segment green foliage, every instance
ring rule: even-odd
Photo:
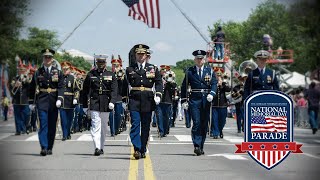
[[[317,50],[318,44],[320,40],[320,29],[318,23],[320,20],[318,13],[320,10],[319,1],[304,1],[298,2],[287,8],[283,5],[278,3],[274,0],[268,0],[255,8],[246,21],[238,23],[230,21],[222,24],[221,20],[215,23],[209,30],[211,37],[214,36],[218,25],[221,24],[226,35],[226,42],[230,42],[231,59],[238,61],[237,64],[239,64],[243,61],[252,58],[255,52],[263,48],[262,40],[264,34],[269,34],[273,39],[273,49],[275,50],[280,46],[285,50],[294,49],[294,62],[289,69],[303,73],[306,71],[316,69],[320,64],[319,60],[320,54]]]
[[[69,62],[74,66],[82,70],[89,71],[91,67],[91,64],[82,57],[73,57],[69,54],[65,52],[61,53],[63,54],[57,54],[54,56],[57,61],[60,62],[67,61]]]
[[[181,86],[182,84],[183,79],[185,75],[184,71],[182,69],[172,66],[171,65],[171,70],[175,72],[175,76],[176,76],[175,80],[178,86]]]
[[[194,60],[190,59],[184,59],[184,60],[176,62],[176,68],[178,69],[185,70],[190,67],[193,66],[194,66]]]

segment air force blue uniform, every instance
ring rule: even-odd
[[[243,99],[246,99],[251,93],[262,90],[279,90],[279,83],[275,74],[275,71],[267,68],[264,68],[262,74],[259,68],[257,68],[250,73],[249,73],[248,77],[246,80],[244,88],[244,95]]]
[[[208,125],[210,108],[210,104],[207,100],[207,95],[210,94],[214,97],[216,95],[217,85],[217,81],[214,73],[210,67],[206,67],[204,66],[200,77],[197,71],[197,67],[193,66],[188,69],[185,76],[181,89],[181,93],[182,103],[187,102],[187,92],[186,90],[188,86],[191,86],[191,90],[189,98],[189,106],[191,113],[191,117],[193,121],[192,132],[192,140],[195,148],[199,148],[203,151],[204,141],[205,143],[206,134],[208,130]]]

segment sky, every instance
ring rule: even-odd
[[[91,55],[96,54],[121,55],[125,66],[128,64],[128,54],[130,50],[135,44],[142,43],[149,45],[154,52],[150,62],[157,65],[165,64],[174,66],[176,62],[185,59],[193,59],[192,52],[198,49],[207,50],[207,44],[198,33],[178,10],[170,0],[160,0],[161,29],[156,29],[150,28],[141,21],[135,20],[128,16],[128,7],[120,0],[104,0],[103,2],[79,28],[74,33],[60,48],[65,50],[76,49]],[[66,38],[71,31],[90,13],[101,0],[30,0],[29,8],[30,10],[30,15],[26,16],[24,20],[25,27],[21,34],[22,38],[27,36],[27,27],[34,27],[51,30],[57,32],[58,38],[61,41]],[[208,26],[211,26],[220,19],[224,22],[231,21],[241,22],[246,20],[252,11],[257,5],[266,0],[176,0],[177,3],[199,28],[202,33],[210,39],[208,30]]]

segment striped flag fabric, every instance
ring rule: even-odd
[[[146,24],[147,24],[149,28],[156,28],[160,29],[160,15],[159,0],[121,0],[129,7],[129,11],[128,16],[131,16],[134,20],[138,20],[142,21]]]
[[[267,117],[261,116],[253,116],[251,122],[251,132],[286,132],[287,130],[287,117],[285,116],[265,116]]]
[[[281,162],[281,160],[285,158],[289,153],[291,151],[249,151],[250,154],[257,160],[268,168],[270,168]]]

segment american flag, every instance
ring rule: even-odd
[[[280,117],[274,116],[265,116],[267,117],[259,116],[253,116],[251,122],[251,132],[286,132],[287,130],[287,117],[285,116],[278,116]]]
[[[159,4],[159,0],[122,0],[129,8],[129,12],[128,16],[133,16],[131,17],[135,20],[141,20],[151,28],[159,28],[160,30],[160,15]]]

